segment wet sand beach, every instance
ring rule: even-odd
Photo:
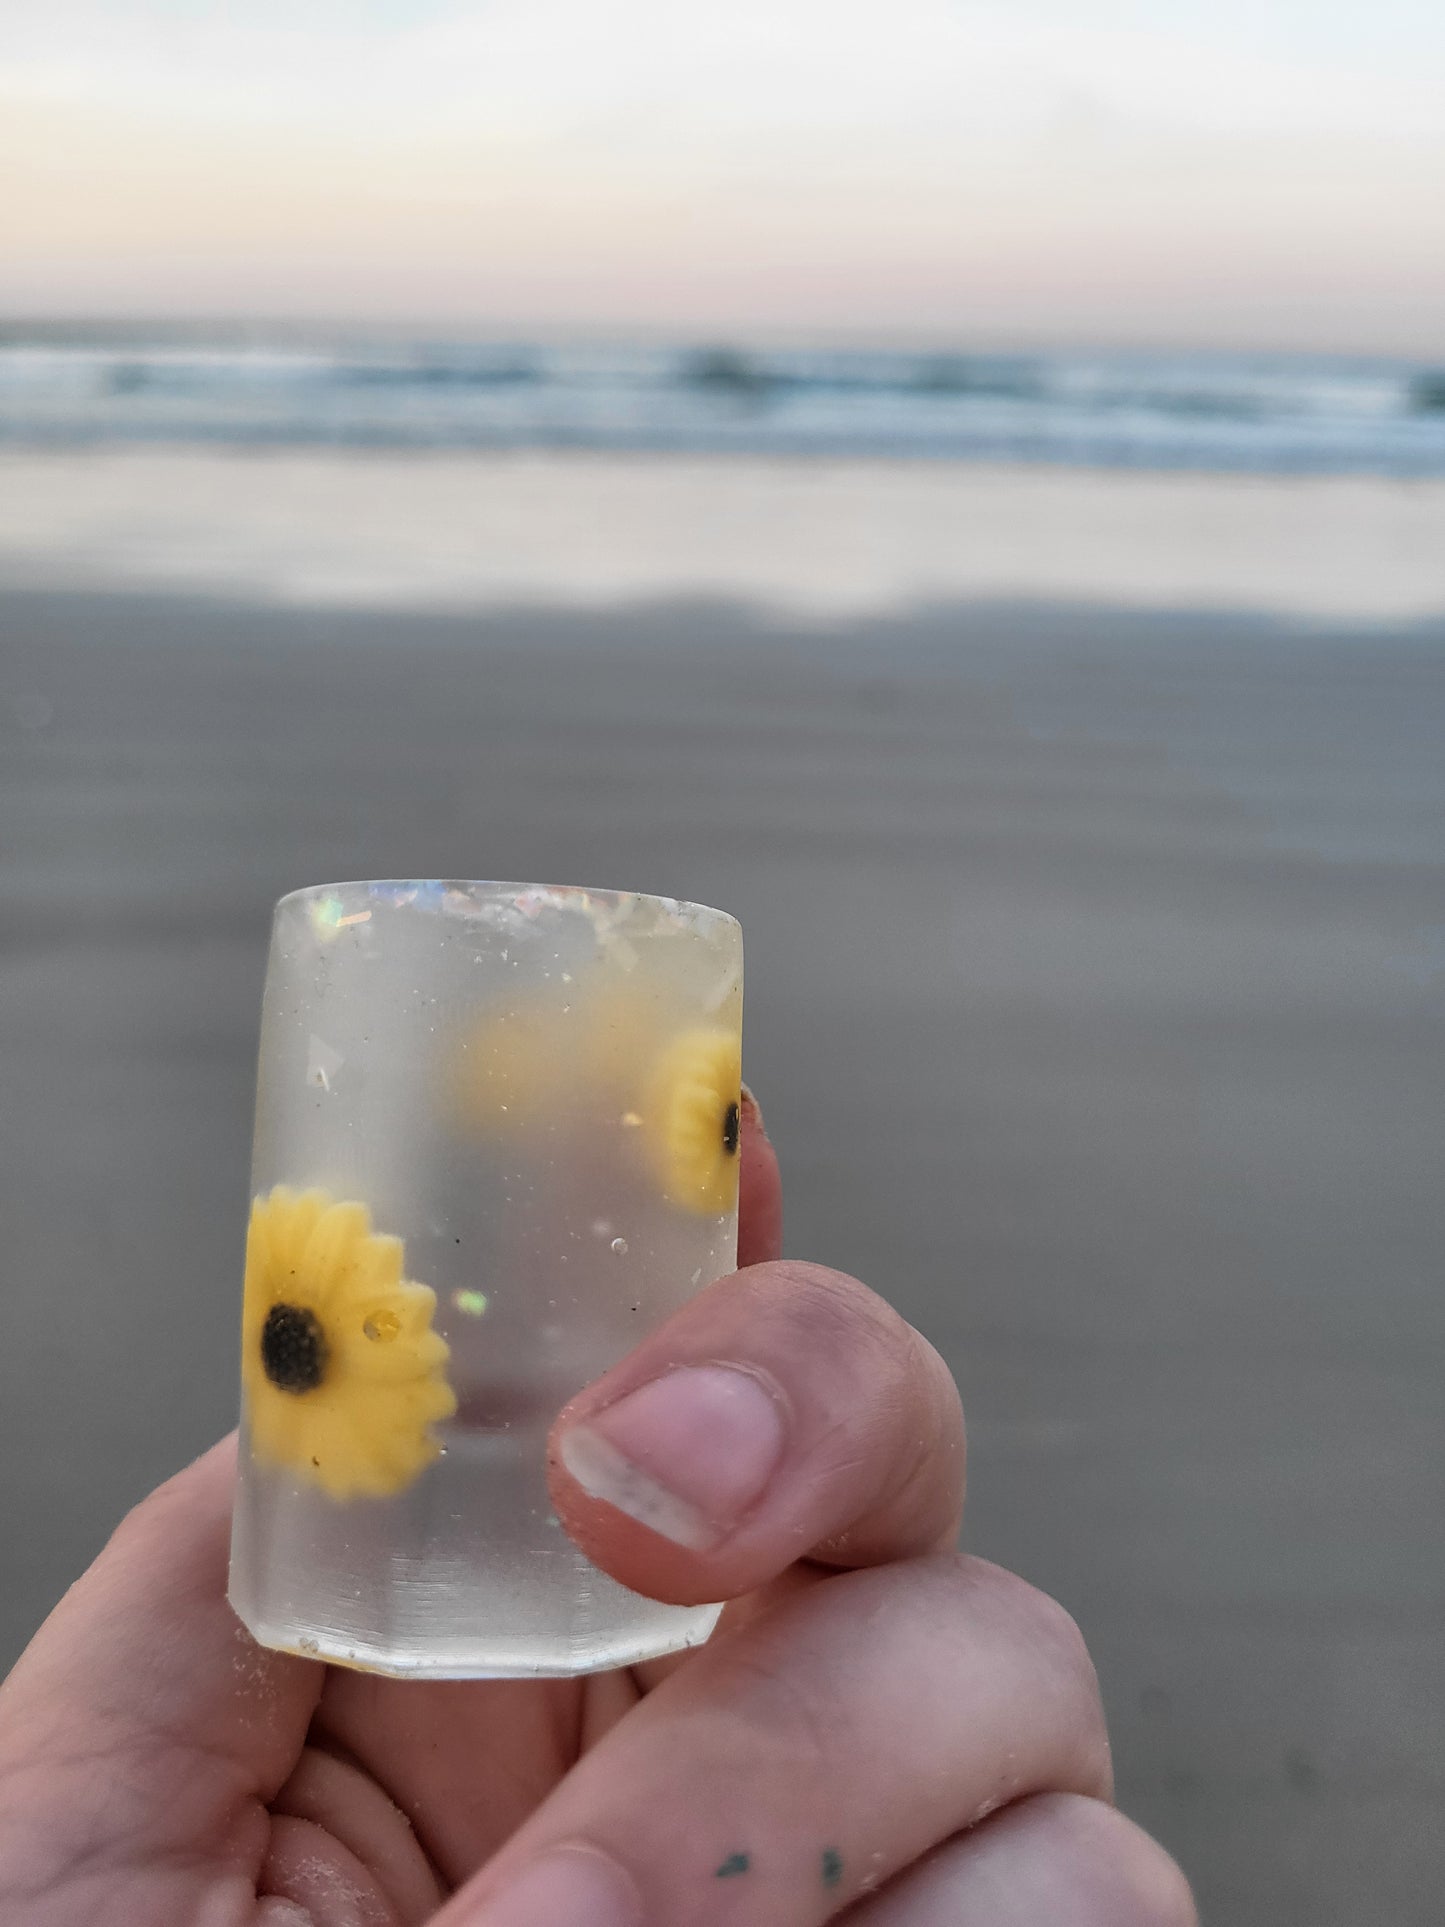
[[[789,1249],[852,1269],[890,1297],[945,1350],[962,1383],[972,1432],[968,1544],[1058,1594],[1081,1621],[1099,1663],[1113,1723],[1122,1804],[1180,1854],[1211,1920],[1237,1927],[1426,1927],[1445,1885],[1439,1706],[1445,1692],[1440,1131],[1445,1041],[1445,627],[973,599],[816,625],[701,599],[577,610],[361,611],[36,585],[0,592],[0,1186],[7,1335],[0,1352],[1,1648],[7,1662],[130,1502],[231,1423],[254,1044],[270,902],[297,884],[363,875],[516,875],[683,893],[736,911],[748,939],[747,1062],[788,1176]]]

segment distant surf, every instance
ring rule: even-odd
[[[10,324],[0,330],[0,444],[71,447],[119,443],[401,450],[540,449],[888,457],[1269,474],[1445,475],[1445,367],[1319,357],[1065,352],[1006,354],[678,346],[451,342],[444,340],[201,338],[164,331]]]

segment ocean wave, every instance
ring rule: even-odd
[[[0,442],[45,446],[124,442],[439,449],[581,448],[968,459],[1283,473],[1445,474],[1445,370],[1403,364],[1296,357],[1039,354],[603,344],[237,337],[187,340],[175,331],[19,330],[0,330]]]

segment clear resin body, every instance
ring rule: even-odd
[[[702,1286],[735,1266],[742,956],[739,926],[720,912],[648,896],[491,883],[353,883],[300,892],[278,904],[263,1012],[243,1326],[241,1451],[229,1598],[262,1643],[390,1673],[444,1677],[566,1675],[630,1663],[704,1639],[717,1609],[671,1607],[640,1598],[599,1572],[565,1537],[547,1497],[544,1439],[559,1408]]]

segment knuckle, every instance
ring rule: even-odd
[[[1097,1692],[1098,1685],[1096,1671],[1082,1631],[1071,1613],[1054,1597],[1036,1588],[1027,1586],[1034,1642],[1056,1661],[1060,1671],[1066,1674],[1074,1684],[1092,1694]]]
[[[1026,1888],[1040,1918],[1109,1922],[1109,1927],[1200,1927],[1191,1887],[1172,1857],[1140,1828],[1101,1799],[1076,1793],[1051,1792],[1030,1795],[951,1837],[924,1865],[925,1890],[932,1899],[949,1901],[962,1910],[947,1917],[974,1919],[978,1901],[1008,1892],[1026,1867]],[[926,1914],[929,1920],[944,1918],[942,1909]]]
[[[1069,1827],[1076,1853],[1092,1865],[1090,1883],[1114,1895],[1113,1916],[1121,1927],[1198,1927],[1198,1914],[1190,1885],[1174,1858],[1146,1832],[1112,1806],[1079,1796],[1057,1795],[1051,1801],[1059,1819]]]
[[[1190,1884],[1179,1866],[1163,1847],[1136,1829],[1138,1867],[1136,1880],[1147,1908],[1140,1920],[1149,1927],[1199,1927],[1199,1916]]]
[[[1000,1646],[1024,1652],[1031,1676],[1047,1686],[1056,1709],[1057,1730],[1068,1737],[1068,1775],[1079,1792],[1102,1798],[1111,1795],[1113,1780],[1107,1727],[1097,1673],[1081,1630],[1072,1616],[1058,1601],[1013,1573],[976,1558],[960,1554],[956,1563],[969,1597],[968,1611],[975,1624],[987,1623]]]
[[[1018,1636],[1026,1640],[1038,1656],[1075,1688],[1097,1697],[1097,1675],[1082,1632],[1074,1618],[1058,1600],[1017,1575],[983,1561],[969,1561],[978,1582],[993,1594],[998,1610],[1009,1619]]]

